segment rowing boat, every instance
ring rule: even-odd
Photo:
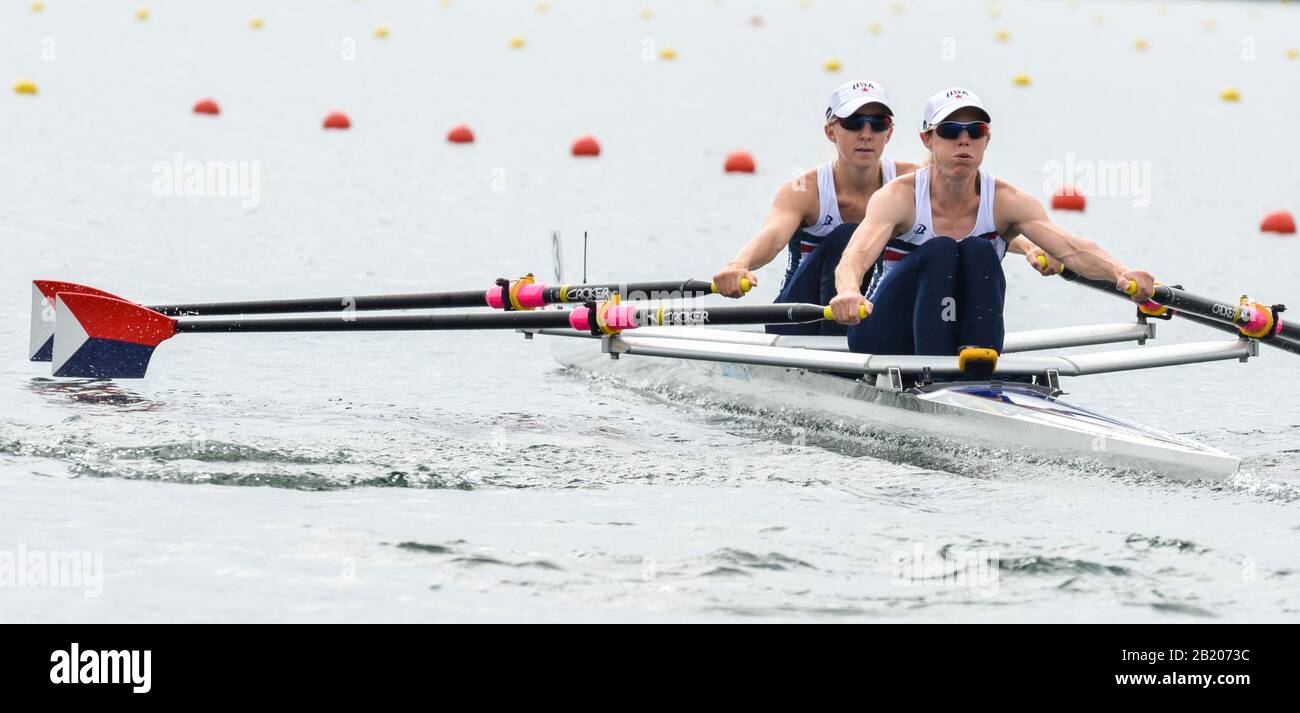
[[[1028,377],[1028,381],[993,380],[906,382],[902,379],[928,367],[933,375],[947,371],[943,359],[849,356],[845,339],[833,337],[788,337],[717,329],[668,327],[642,329],[634,336],[607,337],[601,350],[589,343],[591,335],[571,330],[542,330],[548,336],[581,338],[552,340],[552,355],[563,365],[625,381],[679,387],[732,404],[824,422],[849,422],[874,432],[937,437],[966,444],[1008,448],[1028,454],[1080,457],[1130,469],[1153,471],[1177,480],[1223,480],[1238,470],[1239,458],[1198,442],[1094,412],[1062,400],[1058,378],[1063,372],[1073,375],[1225,359],[1245,359],[1255,353],[1252,345],[1237,340],[1128,350],[1067,357],[1003,357],[999,370],[1008,377]],[[1007,351],[1052,348],[1132,339],[1144,341],[1154,336],[1154,324],[1132,323],[1008,334]]]
[[[801,409],[838,420],[851,419],[880,429],[1102,460],[1183,480],[1227,478],[1240,467],[1237,457],[1191,440],[1094,412],[1062,400],[1062,378],[1255,357],[1260,343],[1300,355],[1300,336],[1279,319],[1284,306],[1248,302],[1228,303],[1200,297],[1175,286],[1157,285],[1150,301],[1139,306],[1136,323],[1070,327],[1008,334],[1001,355],[986,349],[967,349],[954,356],[878,355],[849,352],[845,338],[780,336],[736,330],[736,326],[778,323],[810,323],[831,318],[830,308],[809,303],[699,307],[693,299],[718,291],[710,282],[686,281],[546,287],[528,277],[476,291],[145,306],[73,282],[34,282],[30,359],[51,362],[55,377],[144,378],[156,347],[177,335],[206,334],[496,329],[561,338],[555,352],[560,363],[641,378],[648,377],[705,388],[741,400]],[[1234,335],[1230,340],[1145,347],[1155,335],[1155,320],[1177,316]],[[501,311],[357,316],[355,312],[486,306]],[[1139,348],[1064,354],[1060,349],[1137,341]],[[1116,286],[1063,271],[1068,280],[1123,297]],[[247,318],[275,313],[312,313],[312,317]],[[620,295],[637,295],[645,299],[622,302]],[[570,309],[547,307],[580,302]]]

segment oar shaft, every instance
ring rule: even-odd
[[[1157,284],[1151,302],[1167,307],[1180,317],[1222,331],[1242,336],[1242,330],[1251,328],[1264,316],[1258,312],[1260,308],[1215,300],[1190,293],[1180,288]],[[1300,355],[1300,337],[1283,326],[1277,328],[1271,337],[1260,339],[1264,343]],[[1127,294],[1108,281],[1087,278],[1068,269],[1063,269],[1061,275],[1066,279],[1110,294],[1127,298]],[[1278,316],[1273,312],[1272,316],[1275,320]]]
[[[478,290],[380,295],[160,305],[149,308],[172,317],[316,313],[421,309],[460,308],[513,305],[510,298],[512,290],[521,307],[532,308],[551,304],[609,300],[617,292],[626,300],[660,300],[699,297],[716,292],[711,282],[699,280],[624,282],[550,286],[528,282],[512,281],[503,294],[500,286]]]
[[[585,306],[566,311],[522,311],[479,313],[265,319],[179,320],[174,327],[177,333],[393,331],[426,331],[445,330],[570,328],[613,332],[647,326],[695,326],[811,322],[826,318],[826,308],[809,304],[781,304],[730,306],[710,308],[667,307],[659,308],[623,304],[593,309]]]

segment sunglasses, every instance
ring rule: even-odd
[[[888,130],[892,125],[892,118],[886,115],[855,115],[838,119],[840,124],[845,130],[852,132],[861,131],[865,125],[870,125],[873,132],[879,133]]]
[[[988,122],[976,121],[974,122],[942,122],[933,127],[936,134],[943,139],[950,140],[958,139],[964,130],[972,140],[978,140],[987,135],[989,127]]]

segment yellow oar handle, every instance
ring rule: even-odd
[[[833,320],[834,318],[831,306],[826,306],[823,311],[824,319],[829,320]],[[859,319],[866,319],[869,315],[869,314],[865,305],[859,305]]]
[[[1135,295],[1138,290],[1138,285],[1136,281],[1130,280],[1128,286],[1124,289],[1125,293],[1131,296]]]
[[[1047,258],[1043,255],[1036,256],[1036,260],[1040,266],[1045,268],[1047,265]],[[1057,272],[1060,273],[1064,272],[1065,268],[1064,264],[1061,264],[1059,267]]]
[[[750,280],[746,278],[742,278],[740,281],[740,287],[742,294],[749,292],[753,288]],[[718,293],[718,288],[716,283],[711,283],[710,288],[712,293]]]

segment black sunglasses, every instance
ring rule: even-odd
[[[892,125],[892,118],[887,115],[859,115],[855,114],[848,117],[839,118],[839,123],[845,130],[853,132],[861,131],[863,127],[869,124],[873,132],[879,133],[888,130]]]
[[[940,137],[947,140],[954,140],[959,138],[964,129],[972,140],[977,140],[982,138],[988,133],[989,123],[981,121],[973,122],[943,122],[934,126],[935,133]]]

